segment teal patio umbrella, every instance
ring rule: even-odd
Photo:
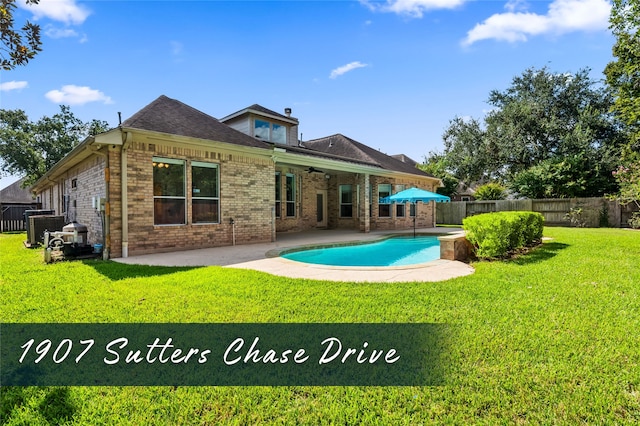
[[[413,217],[414,233],[415,238],[416,230],[417,201],[425,203],[432,201],[439,202],[450,202],[450,198],[446,196],[429,191],[414,187],[413,187],[389,196],[381,198],[379,202],[388,203],[404,203],[408,202],[416,205],[416,215]]]

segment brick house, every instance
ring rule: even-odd
[[[175,250],[275,241],[277,232],[310,230],[316,228],[342,228],[362,231],[411,228],[415,214],[418,227],[434,227],[435,212],[433,203],[417,206],[380,204],[378,199],[412,186],[434,191],[442,182],[409,165],[340,134],[304,142],[298,140],[298,121],[288,108],[283,115],[257,105],[246,108],[219,120],[176,100],[161,96],[112,130],[86,139],[35,183],[33,189],[43,208],[55,210],[69,221],[75,220],[88,226],[90,243],[103,243],[106,257],[120,257]]]

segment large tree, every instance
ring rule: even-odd
[[[0,7],[0,65],[4,71],[13,69],[17,66],[24,65],[36,55],[41,50],[40,27],[28,21],[20,28],[15,28],[15,24],[13,16],[16,9],[16,0],[1,0]],[[38,4],[40,0],[26,0],[25,4]]]
[[[531,68],[513,79],[511,86],[503,91],[493,90],[487,100],[493,109],[484,117],[482,125],[478,120],[454,120],[444,134],[445,153],[455,175],[469,183],[487,180],[499,180],[507,183],[527,181],[534,177],[539,180],[544,175],[545,185],[552,185],[551,193],[558,197],[601,195],[615,190],[615,181],[612,176],[623,140],[618,123],[610,112],[613,99],[608,89],[590,78],[587,68],[574,73],[554,73],[546,67],[540,69]],[[554,181],[557,170],[565,171],[565,177],[581,181],[581,185],[567,186],[565,181]],[[531,196],[521,184],[509,187],[522,195]]]
[[[616,40],[613,50],[614,61],[610,62],[605,69],[607,81],[614,91],[615,101],[613,108],[614,112],[626,123],[630,138],[629,149],[634,150],[640,150],[640,0],[614,0],[610,20],[610,27]]]
[[[425,163],[416,165],[418,168],[427,173],[442,180],[443,186],[438,188],[437,189],[437,193],[442,195],[449,196],[456,195],[459,180],[448,171],[450,167],[448,166],[447,159],[445,156],[436,152],[432,152],[427,156],[425,158]]]
[[[31,122],[25,112],[21,110],[0,110],[0,156],[2,160],[0,165],[2,172],[24,176],[26,185],[32,184],[85,138],[107,130],[109,125],[105,121],[93,120],[86,123],[74,116],[69,107],[61,104],[60,112],[50,117],[43,117],[36,122]]]

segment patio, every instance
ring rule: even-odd
[[[305,264],[278,257],[270,257],[276,252],[284,249],[301,246],[320,245],[329,243],[376,240],[387,235],[412,234],[414,230],[375,231],[367,234],[350,230],[312,230],[314,231],[291,233],[278,233],[276,242],[199,249],[143,255],[125,258],[117,258],[112,260],[122,263],[167,266],[210,266],[214,265],[235,268],[252,269],[280,276],[336,281],[369,282],[390,282],[439,281],[471,274],[475,270],[466,263],[441,259],[417,265],[394,267],[343,267]],[[452,228],[424,228],[416,230],[420,234],[444,234],[461,230]]]

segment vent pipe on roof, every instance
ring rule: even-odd
[[[284,111],[286,116],[289,117],[291,116],[292,110],[291,108],[285,108]]]
[[[123,125],[122,124],[121,116],[121,112],[116,113],[118,114],[119,126]]]

